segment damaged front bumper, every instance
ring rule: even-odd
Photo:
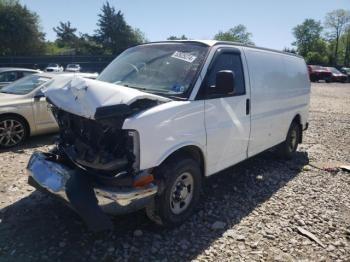
[[[158,191],[158,186],[152,182],[142,187],[125,186],[118,186],[118,182],[111,185],[102,185],[98,183],[91,177],[77,169],[72,168],[56,160],[53,154],[47,153],[35,152],[30,159],[27,167],[28,179],[28,183],[38,189],[49,192],[61,198],[78,212],[92,230],[97,231],[108,229],[113,226],[106,214],[118,214],[131,212],[142,208],[149,204]]]

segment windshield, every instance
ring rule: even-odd
[[[29,93],[38,87],[50,80],[50,78],[39,76],[41,75],[30,75],[12,83],[4,87],[0,90],[1,93],[6,93],[20,95],[28,94]]]
[[[317,66],[313,65],[310,67],[314,70],[323,70],[324,68],[320,66]]]
[[[68,66],[66,67],[71,68],[78,68],[79,65],[75,64],[68,64]]]
[[[48,67],[58,67],[58,64],[49,64]]]
[[[331,70],[330,71],[335,74],[340,74],[342,73],[335,68],[333,67],[329,69]]]
[[[99,80],[125,86],[143,90],[147,92],[171,95],[183,94],[189,89],[195,79],[197,73],[201,67],[208,51],[208,47],[192,43],[165,43],[161,44],[157,44],[143,45],[128,49],[120,55],[102,72],[98,78]]]

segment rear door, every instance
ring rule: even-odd
[[[216,52],[200,90],[199,95],[205,97],[205,124],[207,135],[207,174],[211,174],[219,171],[243,160],[247,157],[247,151],[249,139],[250,127],[250,112],[249,105],[250,93],[248,87],[249,83],[245,81],[248,77],[245,73],[244,67],[242,61],[245,61],[243,56],[240,50],[235,48],[219,48]],[[215,91],[216,73],[222,70],[230,70],[234,72],[235,76],[235,90],[233,94],[226,94]],[[209,96],[207,90],[211,89]]]

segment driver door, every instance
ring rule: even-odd
[[[235,48],[222,48],[217,50],[204,81],[200,89],[211,89],[210,92],[205,92],[205,123],[207,138],[207,162],[208,174],[212,174],[231,166],[247,158],[247,152],[250,130],[250,115],[249,104],[250,94],[249,83],[244,81],[249,77],[244,75],[241,51]],[[219,93],[223,91],[215,90],[216,73],[223,70],[229,70],[233,72],[235,76],[234,83],[235,88],[233,94]]]

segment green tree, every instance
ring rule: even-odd
[[[343,36],[343,42],[345,46],[344,63],[343,61],[344,66],[349,66],[350,64],[350,24],[349,27],[348,25],[345,32],[346,32]]]
[[[76,54],[81,55],[102,55],[105,53],[103,48],[101,44],[99,44],[96,38],[96,37],[88,35],[89,34],[80,34],[80,36],[77,41],[77,45]]]
[[[145,43],[149,41],[146,37],[144,33],[138,28],[134,28],[133,30],[132,28],[133,38],[131,42],[135,43],[136,44],[140,44]]]
[[[103,6],[99,15],[99,19],[97,24],[99,28],[97,30],[95,35],[97,42],[103,46],[107,53],[112,54],[118,54],[125,50],[128,47],[142,43],[145,39],[144,35],[140,33],[141,31],[137,29],[134,29],[129,25],[126,22],[123,14],[120,10],[117,12],[114,7],[109,4],[107,1]]]
[[[240,24],[232,28],[225,32],[219,31],[219,33],[214,36],[215,41],[216,40],[223,41],[227,41],[240,42],[244,44],[250,45],[254,45],[254,44],[251,39],[252,35],[251,33],[247,32],[247,28],[244,25]]]
[[[321,38],[321,34],[323,29],[321,25],[321,22],[313,20],[314,19],[306,19],[302,24],[298,25],[294,28],[293,29],[293,34],[296,39],[296,41],[292,44],[296,47],[299,54],[305,57],[306,56],[308,52],[317,52],[317,50],[315,50],[317,43]]]
[[[0,0],[0,55],[17,55],[40,54],[45,51],[45,36],[40,29],[39,23],[39,19],[36,13],[32,12],[18,2],[18,1]]]
[[[77,29],[72,27],[70,22],[69,21],[65,23],[63,22],[59,22],[59,26],[53,28],[53,29],[57,36],[57,43],[62,47],[66,46],[67,47],[75,47],[78,39],[78,37],[76,34]]]
[[[305,57],[305,59],[308,64],[325,65],[329,62],[328,61],[327,55],[323,55],[318,52],[310,51],[310,53],[309,51]]]
[[[350,12],[346,10],[342,9],[338,9],[328,13],[325,18],[325,27],[329,29],[330,30],[328,36],[329,34],[330,39],[335,41],[334,48],[334,64],[337,65],[338,61],[339,41],[346,27],[349,23],[350,19]]]
[[[188,38],[184,35],[183,35],[179,37],[175,36],[171,36],[166,39],[168,40],[188,40]]]
[[[290,48],[286,47],[283,49],[283,52],[291,53],[296,54],[297,52],[294,48]]]

